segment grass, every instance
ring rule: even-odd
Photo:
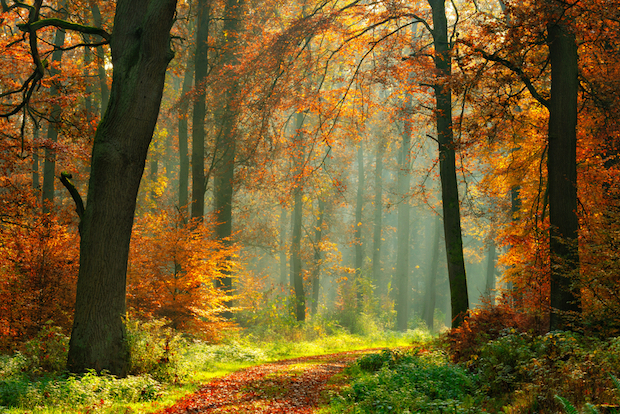
[[[246,367],[284,359],[335,353],[368,348],[403,346],[429,335],[419,331],[411,331],[406,334],[390,333],[376,333],[372,335],[353,335],[342,332],[329,336],[322,336],[309,340],[278,340],[273,342],[239,333],[221,345],[211,345],[197,341],[185,341],[166,332],[162,336],[168,345],[174,343],[174,352],[170,353],[170,363],[162,367],[157,367],[157,360],[161,357],[164,347],[155,333],[162,330],[161,324],[154,322],[135,326],[130,330],[138,337],[129,337],[133,347],[133,370],[150,372],[118,379],[108,375],[99,376],[92,373],[81,376],[71,376],[61,370],[46,372],[40,369],[39,363],[50,358],[41,354],[38,349],[50,349],[46,333],[29,345],[30,352],[0,357],[0,414],[22,414],[26,412],[34,414],[79,413],[153,413],[173,404],[182,397],[197,390],[201,384],[209,380]],[[55,335],[56,348],[62,349],[62,337]],[[64,358],[64,354],[60,352],[53,357]]]

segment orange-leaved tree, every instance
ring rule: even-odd
[[[237,264],[232,260],[236,255],[236,248],[219,242],[213,237],[212,230],[204,225],[191,222],[185,225],[177,214],[164,210],[157,213],[147,214],[140,218],[135,223],[130,252],[128,271],[128,305],[139,318],[164,317],[170,320],[171,327],[197,335],[210,340],[217,339],[223,328],[232,327],[232,323],[225,320],[220,314],[227,309],[223,304],[231,298],[221,290],[216,288],[216,282]]]

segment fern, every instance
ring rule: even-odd
[[[620,397],[620,380],[612,374],[610,374],[612,380],[615,385],[616,389]]]
[[[559,401],[563,407],[567,414],[579,414],[578,410],[565,398],[562,397],[558,395],[555,395],[555,399]]]

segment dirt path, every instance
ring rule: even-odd
[[[195,393],[186,397],[173,406],[162,411],[158,414],[192,414],[231,413],[313,413],[321,401],[322,395],[329,387],[327,383],[330,378],[341,371],[349,363],[371,349],[334,354],[293,359],[247,368],[209,382],[201,389]]]

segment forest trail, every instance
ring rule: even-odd
[[[324,403],[327,391],[336,386],[328,383],[331,377],[339,373],[350,363],[362,355],[379,349],[368,349],[341,353],[298,358],[274,362],[244,369],[213,380],[203,386],[199,391],[187,396],[172,406],[157,414],[201,414],[224,413],[280,413],[309,414],[315,412],[320,403]]]

